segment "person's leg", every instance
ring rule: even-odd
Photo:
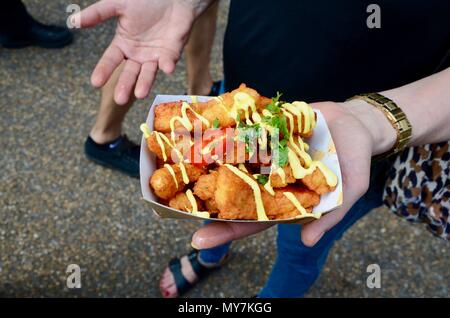
[[[104,144],[112,141],[120,137],[122,133],[122,124],[127,113],[135,101],[134,95],[130,97],[130,101],[124,105],[117,105],[114,100],[114,90],[124,65],[123,62],[113,73],[108,81],[101,90],[101,99],[100,106],[95,123],[90,132],[90,136],[97,144]]]
[[[214,248],[202,250],[198,252],[197,257],[198,262],[202,265],[209,268],[218,268],[225,262],[232,242],[228,242]],[[163,296],[169,298],[179,296],[175,281],[175,277],[168,266],[164,271],[161,277],[160,284],[160,289]],[[182,274],[189,283],[193,285],[199,280],[187,255],[180,258]],[[206,221],[206,225],[212,221]]]
[[[278,226],[278,236],[277,241],[278,253],[277,258],[268,280],[259,294],[259,297],[302,297],[309,289],[317,279],[325,263],[329,252],[335,241],[339,239],[347,229],[351,227],[354,223],[373,209],[382,204],[382,193],[385,177],[385,173],[388,163],[375,167],[372,172],[371,182],[371,186],[368,192],[351,208],[342,221],[337,224],[333,229],[326,233],[318,243],[313,247],[306,247],[301,241],[300,233],[301,229],[301,225],[292,225],[286,224]]]
[[[111,77],[102,89],[100,108],[95,122],[85,143],[85,152],[87,157],[93,161],[109,168],[117,170],[134,177],[139,177],[139,163],[140,147],[128,140],[126,136],[122,134],[122,124],[127,113],[135,100],[133,96],[130,97],[130,101],[125,105],[117,105],[114,100],[114,89],[124,65],[123,62],[114,72]]]
[[[209,66],[210,62],[212,48],[215,35],[218,6],[219,1],[215,1],[196,21],[192,28],[190,36],[184,50],[186,63],[188,95],[210,95],[213,84],[213,80],[211,75]]]
[[[0,10],[0,36],[16,36],[25,33],[29,26],[31,22],[31,18],[26,9],[23,3],[19,0],[8,0],[2,4],[2,10]]]
[[[73,35],[67,28],[51,25],[45,25],[35,20],[28,12],[24,4],[19,0],[8,0],[2,2],[2,7],[0,11],[0,45],[6,48],[20,48],[32,45],[48,48],[60,48],[71,43],[73,39]]]

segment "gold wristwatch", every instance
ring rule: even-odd
[[[360,94],[350,98],[346,101],[357,99],[363,100],[381,110],[386,116],[396,131],[397,133],[397,139],[396,143],[392,149],[382,154],[373,157],[373,161],[379,161],[384,159],[401,151],[406,147],[412,136],[412,127],[404,112],[402,110],[394,101],[378,93],[370,93],[366,94]]]

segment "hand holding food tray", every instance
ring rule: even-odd
[[[321,113],[303,102],[282,102],[280,96],[271,99],[261,96],[254,90],[242,84],[239,88],[216,97],[157,95],[151,107],[145,124],[140,125],[143,132],[140,161],[140,178],[143,197],[158,215],[165,218],[206,219],[229,222],[305,223],[318,218],[323,214],[333,210],[342,204],[342,186],[341,173],[335,147],[325,120]]]

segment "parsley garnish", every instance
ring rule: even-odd
[[[219,119],[217,118],[215,118],[213,122],[213,128],[219,128]]]
[[[266,175],[261,174],[257,175],[256,179],[260,184],[265,185],[268,181],[269,179],[267,175]]]
[[[269,125],[278,130],[279,133],[282,134],[284,139],[289,139],[289,133],[287,127],[287,123],[286,118],[284,114],[278,114],[280,115],[275,115],[271,117],[267,116],[263,117],[263,122]]]
[[[279,99],[282,95],[281,93],[277,92],[277,96],[276,97],[272,97],[272,99],[271,103],[266,106],[266,109],[270,111],[272,114],[276,114],[280,112],[280,103]]]
[[[245,142],[245,149],[247,153],[251,152],[251,150],[254,150],[255,145],[257,141],[257,139],[260,135],[261,133],[261,129],[260,124],[258,124],[248,125],[242,122],[240,122],[238,128],[238,140]]]

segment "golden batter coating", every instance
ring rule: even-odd
[[[200,176],[199,178],[195,184],[193,189],[193,193],[201,199],[206,200],[210,199],[214,197],[214,193],[216,189],[216,185],[218,173],[216,171],[212,171],[211,173]]]
[[[191,212],[193,209],[192,205],[187,196],[185,192],[178,192],[169,202],[169,206],[175,209],[176,209],[187,212]],[[202,201],[198,198],[194,196],[195,200],[196,200],[197,206],[198,211],[204,211],[204,206]]]
[[[318,115],[304,103],[294,102],[288,105],[279,104],[280,108],[273,106],[266,109],[267,104],[272,103],[272,99],[262,96],[255,90],[242,84],[236,89],[205,102],[185,103],[181,101],[165,103],[156,106],[154,110],[154,133],[144,131],[148,148],[156,156],[157,167],[149,181],[151,188],[164,204],[176,209],[189,212],[193,210],[190,193],[186,193],[187,188],[191,189],[197,204],[197,211],[208,211],[212,217],[234,220],[251,220],[264,219],[262,208],[268,220],[277,220],[297,217],[304,213],[309,214],[320,201],[320,195],[335,190],[326,183],[335,184],[335,176],[319,162],[311,161],[308,155],[298,151],[297,147],[308,152],[308,147],[301,139],[311,137],[313,131],[302,132],[306,122],[310,120],[310,129]],[[277,128],[282,123],[278,120],[286,120],[289,133],[292,124],[292,135],[288,136],[287,146],[295,152],[289,152],[289,161],[280,175],[280,170],[272,172],[269,179],[273,192],[269,187],[270,192],[260,183],[266,180],[252,173],[267,173],[261,167],[270,169],[272,151],[253,152],[251,142],[242,132],[251,125],[259,126],[263,134],[258,136],[262,145],[270,126]],[[301,172],[311,164],[315,164],[316,170],[299,180],[293,176],[302,176]],[[194,141],[194,128],[200,128],[203,133],[201,140]],[[261,124],[259,117],[276,116],[271,122],[264,118]],[[256,110],[260,116],[252,116],[253,100]],[[241,162],[249,171],[239,170]],[[238,116],[242,124],[237,128],[236,123]],[[176,133],[176,138],[172,141],[171,130]],[[183,166],[188,180],[183,180]],[[298,161],[291,157],[294,153]]]
[[[229,219],[244,219],[248,220],[257,219],[256,206],[254,194],[250,186],[226,167],[223,166],[218,169],[217,186],[215,193],[215,199],[219,212],[218,218]],[[273,196],[266,191],[261,185],[260,187],[261,195],[266,214],[269,219],[278,219],[294,217],[301,214],[296,207],[282,192],[292,192],[299,202],[307,211],[311,211],[313,207],[319,203],[320,199],[319,195],[308,189],[296,186],[290,186],[280,189],[274,189],[275,195]]]
[[[155,170],[155,171],[150,179],[150,185],[153,190],[158,197],[163,199],[168,200],[175,196],[176,193],[183,190],[187,184],[184,183],[182,173],[179,164],[174,164],[169,166],[174,170],[175,179],[172,175],[169,169],[165,167]],[[203,168],[199,168],[189,164],[184,164],[189,181],[189,182],[193,182],[197,181],[200,176],[205,174],[206,170]]]
[[[286,166],[282,168],[285,174],[284,179],[276,172],[272,173],[270,177],[271,186],[274,188],[282,188],[287,186],[288,184],[295,183],[296,181],[295,177],[293,176],[292,169],[288,166]]]
[[[289,186],[281,189],[275,189],[275,195],[273,196],[266,192],[263,193],[262,197],[266,213],[269,219],[281,219],[292,218],[300,215],[301,213],[296,207],[284,194],[284,192],[291,192],[302,206],[304,207],[307,212],[311,212],[313,207],[319,203],[321,197],[316,193],[308,189],[296,186]]]
[[[166,155],[167,163],[177,163],[180,161],[178,153],[166,142],[164,138],[160,138],[163,147],[158,143],[157,134],[156,132],[152,132],[152,134],[146,139],[147,143],[148,149],[158,157],[158,159],[164,159],[163,152],[163,148]],[[189,133],[176,133],[175,147],[181,154],[184,158],[188,154],[191,148],[191,137]],[[164,134],[171,143],[173,142],[169,133]]]
[[[316,168],[313,173],[304,177],[301,181],[307,188],[314,191],[318,194],[321,195],[332,191],[336,188],[328,185],[325,177],[322,172],[319,168]]]

